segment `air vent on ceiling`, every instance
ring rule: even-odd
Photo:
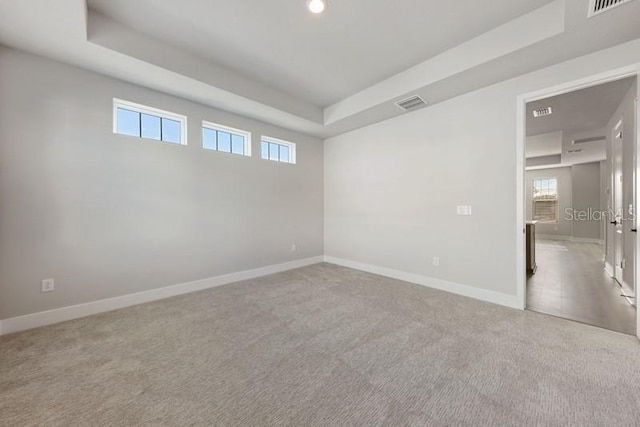
[[[533,111],[533,116],[537,118],[538,117],[548,116],[552,114],[552,108],[550,107],[546,107],[544,108],[540,108]]]
[[[416,95],[396,102],[395,104],[400,108],[405,111],[411,111],[422,107],[427,105],[427,102],[419,96]]]
[[[606,139],[604,136],[597,136],[593,137],[590,137],[578,139],[573,140],[572,143],[573,145],[593,142],[602,141]]]
[[[588,17],[592,17],[596,15],[609,10],[616,7],[632,1],[633,0],[590,0],[590,5],[589,10]]]

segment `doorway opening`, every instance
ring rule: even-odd
[[[638,89],[637,72],[627,72],[526,96],[519,97],[521,160],[519,167],[519,212],[522,237],[519,241],[519,277],[522,281],[523,308],[628,334],[638,335],[639,320],[636,306],[639,245],[636,230],[636,184],[638,129],[637,107]]]

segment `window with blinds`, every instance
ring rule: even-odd
[[[558,222],[559,207],[558,200],[558,185],[557,178],[542,178],[533,180],[533,219],[541,222],[554,223]]]

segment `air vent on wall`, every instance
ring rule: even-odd
[[[405,111],[411,111],[422,107],[427,105],[427,102],[419,96],[416,95],[396,102],[395,104],[400,108]]]
[[[590,0],[590,4],[588,16],[591,17],[606,11],[629,2],[633,0]]]
[[[544,108],[540,108],[533,111],[533,116],[537,118],[537,117],[548,116],[552,114],[552,108],[550,107],[546,107]]]
[[[606,139],[604,136],[598,136],[594,137],[590,137],[572,140],[572,145],[581,144],[592,142],[602,141]]]

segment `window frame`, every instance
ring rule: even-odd
[[[260,148],[260,159],[265,160],[271,161],[277,163],[294,165],[297,163],[296,148],[296,144],[291,142],[276,138],[262,135],[260,141],[261,145],[263,142],[289,147],[289,160],[288,162],[277,160],[270,159],[268,158],[266,159],[262,157],[262,145]]]
[[[252,157],[252,132],[227,126],[204,120],[203,119],[201,129],[201,148],[206,151],[213,151],[227,154],[231,154],[246,157]],[[222,151],[217,149],[205,148],[202,129],[206,129],[223,132],[244,137],[244,153],[242,154],[233,153],[233,146],[231,142],[231,152]]]
[[[559,191],[560,183],[558,177],[553,177],[536,178],[532,178],[532,214],[531,219],[541,224],[559,224],[560,214],[560,202]],[[535,188],[536,190],[535,181],[549,181],[554,179],[556,183],[556,198],[555,200],[556,204],[555,213],[556,211],[555,220],[549,221],[541,220],[535,218],[536,210],[535,206],[536,202],[535,195]],[[543,199],[538,201],[544,201]]]
[[[113,98],[113,133],[117,135],[124,136],[154,141],[176,146],[188,146],[187,135],[187,117],[183,115],[152,107],[117,98]],[[118,110],[119,108],[135,112],[136,113],[157,117],[161,119],[165,119],[175,121],[180,123],[180,142],[176,143],[160,139],[148,138],[142,136],[142,127],[140,130],[140,135],[138,136],[123,134],[118,132]],[[160,120],[160,126],[162,129],[162,120]]]

